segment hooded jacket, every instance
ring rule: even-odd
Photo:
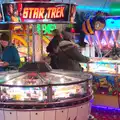
[[[58,55],[58,63],[59,69],[69,70],[76,71],[82,71],[82,67],[80,66],[80,62],[84,62],[85,63],[89,61],[89,58],[82,55],[79,51],[78,47],[76,45],[69,41],[63,41],[59,43],[59,49],[57,57]]]

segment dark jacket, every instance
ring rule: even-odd
[[[85,63],[89,61],[89,58],[84,56],[80,53],[78,48],[72,43],[68,41],[63,41],[61,42],[60,42],[59,46],[58,59],[58,63],[59,69],[69,70],[76,71],[82,71],[82,69],[80,65],[80,62],[84,62]]]
[[[55,53],[54,52],[54,48],[55,50],[58,46],[60,41],[61,43],[62,39],[59,35],[57,35],[53,37],[53,38],[50,42],[47,47],[47,52],[51,54]]]
[[[52,39],[47,47],[47,52],[48,52],[51,59],[51,60],[50,64],[53,69],[58,69],[57,60],[57,56],[54,50],[59,46],[60,41],[62,41],[62,38],[60,36],[56,35],[56,37],[55,35],[53,39]]]

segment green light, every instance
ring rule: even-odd
[[[120,2],[112,2],[110,6],[110,14],[114,16],[119,16],[120,14]]]
[[[73,28],[75,26],[72,24],[68,24],[69,29],[70,28]]]
[[[56,24],[42,24],[42,28],[43,34],[51,34],[51,33],[55,28],[56,30]],[[39,35],[41,32],[41,25],[39,24],[37,24],[37,31]]]

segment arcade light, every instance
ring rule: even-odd
[[[37,24],[37,31],[40,35],[41,31],[41,26],[42,28],[43,33],[44,32],[43,34],[53,34],[51,33],[55,28],[56,30],[56,24],[43,24],[42,27],[41,24]]]

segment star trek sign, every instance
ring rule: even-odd
[[[28,7],[24,8],[23,11],[23,18],[26,19],[52,19],[59,18],[57,19],[61,18],[65,18],[64,17],[65,6],[61,7],[63,6],[59,7],[55,7],[41,8],[43,7],[39,8],[33,8],[29,7],[31,8]]]
[[[74,22],[74,20],[76,12],[76,7],[77,6],[63,3],[38,3],[40,2],[31,3],[27,2],[29,3],[9,3],[3,4],[3,9],[4,17],[6,22],[13,22],[17,23],[24,22],[41,22],[45,21],[46,22],[55,21],[59,21]]]

